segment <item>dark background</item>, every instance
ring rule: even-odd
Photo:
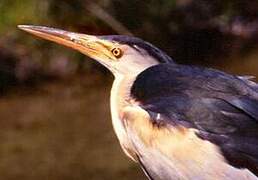
[[[258,75],[258,1],[232,0],[219,1],[215,0],[102,0],[95,1],[79,0],[22,0],[0,0],[0,178],[8,180],[31,180],[36,179],[40,180],[103,179],[145,179],[138,166],[126,158],[121,149],[112,129],[109,108],[109,93],[113,78],[109,72],[92,60],[70,49],[36,38],[17,29],[17,24],[29,24],[51,26],[77,32],[99,35],[118,34],[132,34],[151,42],[167,52],[178,63],[199,65],[216,68],[240,75]]]

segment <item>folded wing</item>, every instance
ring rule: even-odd
[[[230,75],[217,70],[178,65],[161,64],[148,69],[138,76],[132,88],[131,92],[134,97],[141,105],[141,107],[149,113],[152,122],[160,126],[182,126],[188,128],[193,128],[197,130],[196,134],[201,138],[209,141],[218,146],[226,159],[232,166],[239,168],[247,168],[258,176],[258,91],[254,82],[250,83],[245,79]]]

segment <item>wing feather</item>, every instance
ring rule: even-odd
[[[146,110],[150,115],[153,122],[162,125],[181,125],[188,128],[194,128],[198,130],[198,136],[219,146],[225,157],[231,165],[240,168],[247,168],[258,176],[258,89],[253,87],[258,85],[252,81],[251,85],[248,80],[219,71],[215,70],[196,67],[177,65],[161,64],[148,69],[138,76],[132,88],[131,92],[135,99],[140,102],[142,108]]]

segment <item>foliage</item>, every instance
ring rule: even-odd
[[[96,1],[86,0],[63,1],[53,0],[38,1],[28,0],[21,1],[17,0],[2,0],[0,3],[0,9],[1,13],[0,20],[0,64],[9,64],[5,71],[14,72],[17,81],[23,82],[31,79],[31,76],[38,77],[35,73],[41,76],[61,77],[73,74],[79,70],[86,69],[91,69],[98,66],[93,61],[84,61],[85,57],[78,53],[42,40],[36,39],[20,31],[16,27],[17,24],[31,24],[52,26],[75,31],[92,34],[110,34],[121,33],[129,31],[133,34],[153,43],[163,49],[179,63],[197,64],[218,66],[222,66],[229,57],[240,57],[247,56],[257,47],[258,21],[258,1],[231,0],[221,1],[215,0],[211,1],[201,0],[163,0],[159,1],[151,0],[131,0],[130,2],[118,0],[100,0]],[[112,24],[109,20],[105,20],[103,13],[109,15],[116,24]],[[96,14],[94,7],[100,8],[101,12]],[[5,58],[14,60],[11,63]]]

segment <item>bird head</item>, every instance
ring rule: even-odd
[[[149,67],[161,63],[173,63],[173,60],[165,53],[151,44],[140,39],[135,37],[119,35],[101,36],[97,36],[89,35],[78,33],[70,32],[54,28],[44,27],[40,26],[24,25],[19,25],[18,27],[23,30],[42,38],[64,45],[77,50],[102,64],[107,68],[115,75],[136,75],[144,70]]]

